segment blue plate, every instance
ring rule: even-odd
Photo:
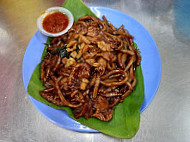
[[[151,102],[155,95],[159,86],[160,81],[161,77],[161,62],[159,52],[156,45],[154,41],[146,29],[138,22],[134,19],[124,13],[113,9],[102,7],[89,7],[100,19],[104,14],[110,22],[115,26],[118,27],[123,24],[128,31],[135,37],[134,40],[136,42],[141,53],[142,59],[141,65],[143,73],[144,78],[145,96],[144,101],[141,107],[141,114]],[[25,52],[22,69],[24,86],[27,92],[27,87],[30,79],[35,68],[40,61],[43,50],[47,37],[43,35],[38,31],[37,31],[30,41]],[[80,132],[99,132],[83,125],[77,122],[68,116],[67,112],[63,110],[58,110],[50,107],[36,100],[28,95],[30,100],[34,105],[41,113],[43,115],[49,120],[58,125],[64,128]]]

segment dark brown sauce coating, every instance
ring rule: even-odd
[[[40,92],[41,96],[50,102],[60,106],[67,106],[72,108],[75,118],[84,117],[87,119],[91,117],[95,117],[103,121],[111,121],[114,109],[117,104],[122,102],[135,88],[136,82],[135,69],[140,63],[141,59],[139,51],[135,49],[132,41],[133,37],[122,26],[118,29],[117,29],[103,17],[103,21],[91,16],[84,16],[74,23],[70,30],[65,34],[59,37],[54,38],[47,49],[48,52],[41,64],[41,80],[46,88]],[[57,52],[58,50],[62,52]]]

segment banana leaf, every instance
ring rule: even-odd
[[[137,83],[134,91],[126,98],[125,99],[123,103],[119,103],[115,108],[113,115],[113,117],[110,122],[105,122],[95,118],[90,118],[87,120],[83,117],[78,118],[80,119],[75,119],[73,114],[70,108],[68,107],[61,107],[51,103],[46,100],[47,99],[42,98],[38,91],[40,91],[44,89],[44,87],[40,79],[40,64],[38,64],[33,73],[30,79],[30,81],[27,90],[28,88],[28,94],[37,100],[47,105],[56,109],[62,109],[66,110],[69,116],[84,125],[99,131],[103,133],[114,137],[121,138],[130,138],[134,136],[138,130],[139,129],[140,121],[140,108],[142,103],[144,99],[144,84],[142,71],[140,66],[139,65],[136,69],[136,73]],[[76,21],[82,16],[89,15],[93,15],[95,16],[93,12],[80,0],[67,0],[61,5],[65,8],[69,9],[72,13],[74,17],[75,21]],[[47,52],[47,50],[46,52],[47,46],[45,46],[44,51],[41,58],[43,61],[43,59]],[[51,38],[47,38],[47,44],[50,42]],[[136,44],[133,45],[137,46]]]

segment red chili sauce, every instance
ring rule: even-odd
[[[53,33],[57,33],[62,31],[68,26],[69,20],[67,15],[60,12],[56,12],[52,13],[46,16],[44,19],[42,24],[44,29],[48,32]]]

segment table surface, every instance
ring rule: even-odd
[[[99,133],[79,133],[59,127],[49,121],[38,112],[28,98],[24,89],[22,79],[22,60],[28,43],[33,35],[37,31],[36,20],[40,12],[47,8],[54,6],[60,6],[64,0],[16,0],[0,0],[0,142],[50,142],[54,141],[59,142],[66,141],[77,142],[90,141],[99,142],[104,141],[117,142],[121,141],[132,142],[189,142],[190,138],[190,57],[190,27],[190,1],[186,0],[116,0],[85,0],[84,2],[89,6],[103,6],[117,9],[131,16],[141,23],[149,32],[155,40],[159,50],[162,62],[162,74],[161,83],[157,93],[150,106],[145,110],[141,116],[141,121],[140,128],[136,135],[131,139],[118,139]]]

